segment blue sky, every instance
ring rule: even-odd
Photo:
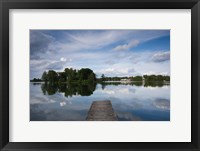
[[[66,68],[75,68],[73,69],[89,68],[93,70],[99,78],[101,74],[105,74],[105,76],[132,76],[148,74],[155,74],[170,75],[170,30],[30,30],[30,78],[41,78],[42,73],[49,70],[62,71]]]

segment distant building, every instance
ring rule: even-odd
[[[132,80],[128,79],[121,79],[120,81],[124,82],[128,82]]]

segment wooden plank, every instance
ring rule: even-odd
[[[88,112],[88,114],[86,120],[91,121],[117,121],[117,116],[114,111],[110,100],[106,100],[104,101],[93,101],[93,102]]]

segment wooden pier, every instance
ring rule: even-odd
[[[112,106],[111,101],[107,100],[103,101],[93,101],[93,102],[88,112],[88,114],[86,120],[89,121],[118,121],[117,116],[114,111]]]

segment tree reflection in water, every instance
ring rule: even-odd
[[[89,83],[85,84],[75,83],[68,83],[54,84],[42,83],[41,85],[41,89],[44,95],[52,95],[58,92],[65,93],[63,94],[67,97],[71,97],[77,95],[85,96],[89,96],[92,95],[96,88],[97,84],[98,83]],[[109,85],[115,85],[113,86],[124,85],[140,86],[149,87],[161,87],[165,85],[169,85],[168,83],[158,82],[147,82],[149,83],[137,82],[126,83],[116,82],[104,82],[99,84],[101,84],[102,91],[103,90]]]
[[[66,97],[72,97],[74,95],[88,96],[92,95],[96,88],[96,83],[81,84],[67,83],[69,84],[64,83],[60,84],[53,84],[43,83],[41,86],[42,91],[44,95],[52,95],[56,93],[56,92],[60,92],[65,94]]]
[[[102,89],[106,89],[104,88],[108,85],[116,85],[114,86],[123,85],[127,85],[136,86],[140,87],[138,86],[151,87],[162,87],[166,85],[170,85],[170,83],[168,82],[152,81],[146,82],[138,81],[136,82],[105,82],[101,83],[102,87]]]

